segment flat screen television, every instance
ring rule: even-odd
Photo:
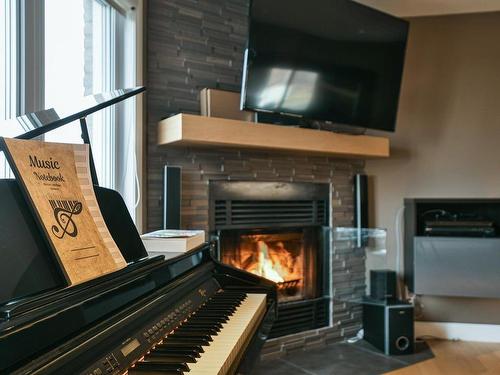
[[[409,27],[408,22],[349,0],[251,0],[250,11],[249,40],[245,54],[241,101],[241,108],[271,113],[389,131],[394,131]]]

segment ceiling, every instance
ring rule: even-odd
[[[400,17],[407,17],[430,16],[456,14],[500,11],[500,0],[354,0],[360,3],[364,4],[385,12]]]

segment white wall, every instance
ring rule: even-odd
[[[371,224],[388,229],[388,265],[395,268],[395,248],[394,219],[405,198],[460,197],[483,198],[500,196],[500,41],[500,13],[481,14],[411,19],[410,34],[396,132],[391,137],[392,157],[388,160],[375,160],[366,162],[366,174],[373,176],[372,191]],[[474,302],[468,301],[469,317],[464,318],[462,310],[460,318],[473,322],[491,322],[491,317],[482,317],[480,311],[474,311]],[[442,303],[448,304],[448,310],[459,309],[465,304],[462,299],[440,299]],[[369,266],[377,267],[387,261],[376,256],[369,256]],[[500,300],[491,300],[492,304],[500,308]],[[453,316],[446,316],[448,321],[454,321]],[[494,318],[500,324],[500,316]]]

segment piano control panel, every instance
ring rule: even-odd
[[[166,305],[163,313],[129,337],[122,341],[120,345],[97,361],[91,366],[81,373],[83,375],[115,375],[124,373],[133,364],[152,348],[157,343],[173,330],[192,313],[195,311],[220,289],[219,285],[212,279],[200,286],[181,301],[173,306]]]

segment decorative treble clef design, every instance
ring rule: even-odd
[[[78,233],[78,229],[72,217],[81,213],[83,208],[82,203],[78,201],[54,200],[49,200],[50,203],[53,209],[54,216],[57,223],[57,225],[53,225],[51,229],[53,234],[58,238],[62,239],[66,234],[72,237],[76,237]]]

